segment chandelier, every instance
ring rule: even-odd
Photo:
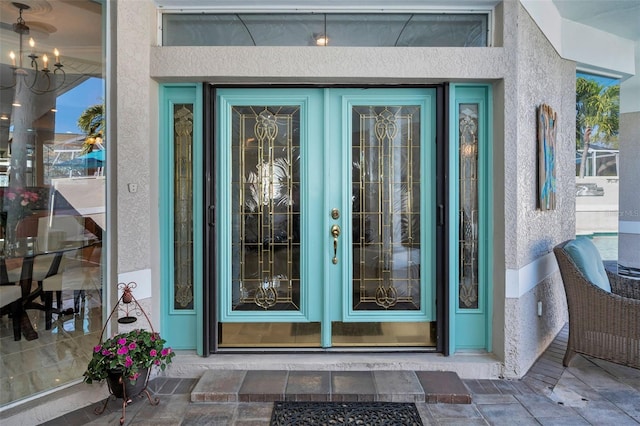
[[[53,50],[54,61],[52,65],[53,69],[49,68],[50,59],[45,53],[42,57],[42,68],[38,62],[38,56],[35,51],[35,42],[33,38],[29,38],[30,54],[27,56],[30,60],[30,66],[32,73],[31,78],[27,69],[23,68],[23,36],[28,35],[30,30],[22,17],[23,10],[29,10],[30,6],[17,2],[12,2],[13,6],[19,9],[19,16],[16,23],[13,24],[13,31],[19,35],[19,51],[17,56],[12,50],[9,55],[13,72],[13,82],[9,85],[0,87],[1,90],[15,88],[20,78],[28,89],[36,94],[42,94],[58,90],[64,83],[66,76],[60,58],[60,54],[57,48]],[[52,80],[60,80],[57,84],[52,84]],[[57,78],[52,79],[52,75]]]

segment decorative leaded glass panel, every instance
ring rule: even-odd
[[[420,310],[420,158],[420,106],[357,106],[352,108],[352,162],[353,279],[352,288],[354,310]]]
[[[300,112],[298,106],[234,106],[232,112],[232,192],[233,196],[232,233],[232,310],[298,310],[300,305],[300,205],[299,198],[300,180],[299,159],[300,151],[299,128]]]
[[[460,143],[459,154],[460,173],[459,178],[460,207],[459,216],[459,309],[478,309],[478,303],[478,177],[478,104],[459,104],[459,139]]]
[[[174,309],[193,309],[193,210],[193,183],[192,166],[193,160],[192,156],[193,138],[193,104],[176,104],[173,111],[174,123],[174,260],[175,267],[174,278]]]

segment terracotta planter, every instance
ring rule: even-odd
[[[110,371],[107,381],[111,394],[118,398],[125,399],[125,400],[130,399],[140,394],[146,388],[149,374],[149,368],[139,369],[140,376],[133,385],[129,379],[122,376],[122,370],[116,369]]]

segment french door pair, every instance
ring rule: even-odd
[[[216,119],[215,173],[216,227],[216,284],[218,347],[277,347],[324,348],[345,346],[432,347],[436,345],[436,125],[436,88],[342,88],[234,89],[220,88],[215,91]]]

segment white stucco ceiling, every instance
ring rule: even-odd
[[[581,23],[630,40],[640,41],[640,0],[552,0],[561,16],[565,19]]]

